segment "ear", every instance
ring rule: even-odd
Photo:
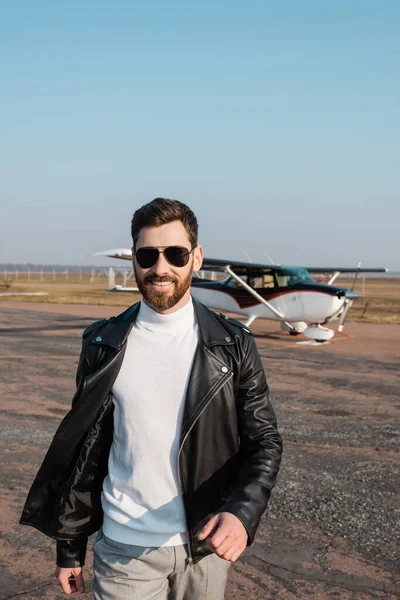
[[[135,274],[135,260],[134,247],[131,248],[132,254],[132,267]]]
[[[198,272],[201,268],[203,262],[204,254],[203,250],[201,245],[198,245],[195,249],[193,253],[194,255],[193,268],[193,272]]]

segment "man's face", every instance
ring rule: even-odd
[[[159,254],[157,262],[149,268],[141,268],[133,255],[133,266],[138,287],[146,303],[157,312],[165,314],[174,312],[182,307],[189,301],[191,280],[193,272],[200,270],[202,264],[203,252],[201,246],[197,246],[190,255],[188,264],[182,267],[177,267],[170,264],[162,253]],[[184,246],[188,251],[192,250],[188,235],[181,221],[177,220],[170,223],[156,227],[144,227],[140,231],[136,246],[136,252],[139,248],[154,247],[161,251],[170,246]]]

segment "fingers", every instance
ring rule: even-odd
[[[76,593],[78,591],[77,588],[76,584],[75,579],[71,576],[68,581],[69,581],[71,592],[72,593]]]
[[[229,548],[224,554],[225,555],[219,557],[229,562],[233,562],[233,560],[232,560],[234,552],[235,552],[233,548]]]
[[[71,594],[73,590],[69,579],[69,573],[60,573],[57,578],[62,589],[65,594]]]
[[[210,543],[209,545],[210,549],[211,549],[219,556],[223,558],[225,558],[225,553],[231,550],[231,549],[234,544],[234,542],[228,537],[226,537],[220,544],[214,547],[212,547]],[[212,540],[209,541],[212,542]]]
[[[246,546],[246,543],[241,535],[227,523],[222,523],[212,536],[207,539],[207,544],[210,549],[211,550],[220,557],[226,560],[233,561],[237,559],[244,550]]]
[[[232,562],[236,561],[245,549],[247,544],[247,533],[243,525],[235,516],[228,513],[219,513],[209,520],[201,532],[198,537],[201,541],[205,539],[210,550],[225,560]]]
[[[198,534],[198,539],[203,540],[207,538],[212,532],[215,529],[219,522],[220,517],[219,513],[211,518],[203,528],[199,535]]]
[[[84,593],[85,591],[85,585],[83,576],[81,568],[61,568],[57,567],[55,575],[58,580],[61,587],[64,593],[68,595],[75,592]]]
[[[240,539],[233,535],[227,534],[220,542],[216,535],[215,535],[207,541],[208,546],[213,552],[223,559],[232,561],[237,559],[243,551],[245,547]]]
[[[79,593],[85,593],[85,584],[82,572],[81,570],[75,577],[75,584],[77,589]]]
[[[229,527],[221,525],[212,535],[212,536],[207,539],[207,544],[212,551],[217,552],[222,545],[228,540],[232,543],[231,534]]]
[[[234,546],[224,553],[224,555],[220,557],[230,562],[236,562],[236,561],[240,556],[245,548],[236,549]]]
[[[233,542],[227,538],[227,540],[219,547],[215,550],[215,554],[216,554],[221,558],[227,561],[231,562],[235,562],[241,555],[245,548],[241,544],[237,542]]]

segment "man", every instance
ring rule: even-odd
[[[157,198],[136,211],[132,219],[133,265],[142,300],[117,317],[97,322],[85,330],[77,374],[77,390],[70,410],[59,428],[30,491],[21,520],[57,540],[57,577],[65,593],[84,592],[83,567],[88,536],[100,528],[94,547],[94,597],[98,600],[116,600],[121,598],[185,600],[222,600],[229,566],[253,540],[278,472],[282,447],[262,365],[251,333],[239,322],[213,312],[190,298],[191,277],[202,267],[203,251],[197,241],[198,223],[190,208],[178,201]]]

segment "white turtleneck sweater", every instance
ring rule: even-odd
[[[198,339],[198,332],[192,299],[189,303],[174,313],[162,315],[154,311],[142,301],[137,319],[128,337],[126,351],[121,368],[112,390],[114,406],[114,435],[108,463],[109,471],[103,483],[102,503],[104,514],[103,532],[106,536],[118,542],[148,547],[172,546],[186,543],[186,526],[184,508],[179,488],[177,465],[181,427],[185,395]]]

